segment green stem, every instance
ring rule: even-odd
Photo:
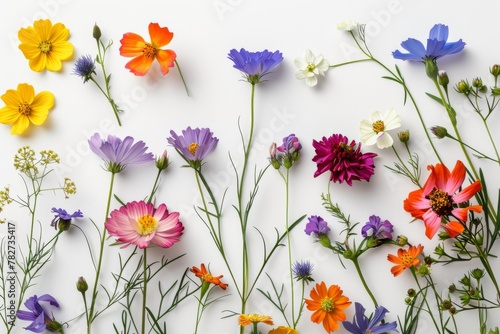
[[[376,308],[378,305],[378,303],[376,299],[368,286],[368,285],[365,280],[359,264],[358,259],[356,256],[355,258],[351,259],[355,267],[359,277],[366,291],[372,300],[373,303]]]
[[[200,312],[202,301],[202,297],[200,294],[200,298],[198,302],[196,317],[195,329],[194,334],[197,334],[199,324],[200,320]]]
[[[90,79],[99,89],[107,99],[109,103],[110,103],[112,107],[119,126],[121,126],[121,122],[119,118],[118,112],[115,105],[114,106],[114,101],[112,100],[110,96],[107,95],[107,93],[96,80],[92,77],[90,77]]]
[[[486,130],[491,143],[494,149],[498,164],[500,165],[500,156],[497,147],[493,138],[490,131],[489,127],[485,118],[481,117],[482,120]]]
[[[302,282],[301,291],[301,301],[298,313],[297,318],[293,324],[293,328],[296,328],[297,324],[298,324],[302,313],[305,305],[304,299],[305,291],[305,286],[306,282],[303,278]]]
[[[294,287],[294,283],[292,265],[292,250],[290,234],[289,227],[289,179],[290,169],[288,168],[286,169],[285,188],[285,207],[286,205],[285,214],[285,221],[287,237],[288,249],[289,273],[290,279],[291,299],[291,303],[292,325],[295,330],[296,319],[295,318],[295,304]]]
[[[142,311],[141,331],[142,332],[140,333],[145,334],[146,315],[147,295],[147,282],[148,284],[147,275],[147,247],[143,249],[144,253],[143,258],[143,290]]]
[[[156,192],[157,186],[159,181],[160,175],[162,171],[163,170],[159,169],[156,177],[154,183],[152,190],[147,202],[148,204],[152,202],[153,197]]]
[[[92,294],[92,299],[90,309],[87,320],[87,334],[91,334],[91,325],[94,320],[94,310],[97,299],[98,289],[99,284],[98,283],[102,265],[103,255],[104,249],[104,245],[106,238],[106,229],[104,228],[101,235],[100,244],[99,255],[96,273],[95,277],[95,281]],[[111,177],[106,208],[105,218],[104,221],[106,221],[109,214],[114,182],[115,177],[115,173],[111,171]]]
[[[438,325],[435,319],[434,314],[431,310],[431,309],[426,297],[426,292],[423,297],[425,305],[426,305],[428,312],[435,327],[438,333],[441,333]],[[415,271],[415,267],[411,267],[410,270],[415,280],[420,292],[422,292],[423,291],[419,281],[416,275]]]
[[[190,96],[185,80],[180,67],[177,61],[178,60],[174,60],[175,64],[176,65],[180,75],[182,81],[186,92],[187,96]]]
[[[330,67],[328,68],[333,68],[340,67],[346,65],[362,62],[369,61],[373,60],[371,58],[367,58],[365,59],[359,59],[346,62],[336,64],[328,66]]]

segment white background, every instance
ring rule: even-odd
[[[237,333],[236,318],[221,319],[223,310],[239,310],[238,298],[227,271],[204,226],[191,207],[199,202],[192,170],[180,168],[184,162],[166,142],[171,128],[178,133],[187,127],[209,127],[220,140],[217,149],[207,160],[205,171],[219,198],[225,188],[229,187],[225,216],[226,232],[234,242],[226,246],[232,255],[241,249],[237,223],[231,206],[234,202],[234,181],[227,152],[241,160],[237,122],[239,116],[245,134],[248,127],[250,85],[243,81],[226,56],[230,49],[282,51],[285,61],[256,90],[256,129],[252,163],[261,168],[266,165],[269,145],[294,132],[304,144],[301,159],[291,173],[291,221],[302,215],[320,215],[329,222],[337,241],[340,227],[321,206],[320,194],[327,190],[328,175],[313,178],[314,170],[312,140],[338,132],[359,141],[359,122],[375,111],[395,107],[402,116],[402,129],[411,129],[411,149],[421,157],[424,181],[427,175],[425,165],[437,162],[426,141],[412,105],[403,105],[403,91],[397,84],[380,78],[385,74],[376,64],[364,63],[333,69],[312,89],[294,78],[294,58],[302,56],[305,49],[324,54],[332,65],[361,57],[347,33],[337,30],[336,24],[349,18],[365,24],[372,53],[391,68],[397,63],[411,88],[429,125],[450,126],[442,108],[424,95],[434,89],[425,74],[423,65],[394,60],[390,53],[409,37],[425,40],[431,27],[437,23],[450,25],[450,42],[462,38],[467,44],[465,52],[439,61],[440,69],[447,69],[452,85],[461,79],[482,76],[487,85],[491,85],[488,68],[500,60],[497,41],[499,2],[431,1],[409,2],[395,0],[331,1],[290,1],[240,0],[111,2],[63,0],[6,2],[0,12],[0,31],[2,50],[0,69],[0,93],[16,88],[22,81],[33,85],[36,91],[49,90],[55,95],[56,103],[43,127],[31,127],[23,136],[10,136],[10,126],[0,125],[0,185],[9,185],[13,195],[24,195],[21,180],[12,167],[12,158],[19,147],[28,145],[36,150],[53,149],[62,156],[57,178],[69,177],[77,183],[78,193],[67,200],[50,194],[44,196],[37,215],[47,239],[54,232],[48,225],[52,217],[50,210],[53,206],[73,211],[80,208],[86,216],[77,223],[97,242],[89,220],[103,222],[110,174],[101,169],[102,162],[88,150],[87,139],[97,131],[104,135],[132,136],[146,142],[152,152],[158,156],[166,148],[172,163],[162,180],[155,203],[166,203],[170,210],[180,212],[185,231],[181,241],[169,250],[155,249],[149,253],[156,257],[187,254],[162,273],[162,282],[171,283],[188,267],[209,263],[213,274],[223,274],[230,295],[210,307],[204,315],[199,333]],[[330,184],[333,199],[354,220],[364,224],[370,215],[375,214],[394,223],[397,234],[407,234],[413,244],[422,243],[429,255],[439,241],[426,239],[422,222],[410,224],[411,218],[402,208],[403,200],[414,187],[409,181],[393,174],[384,167],[396,161],[392,151],[363,146],[363,151],[377,152],[376,173],[369,182],[356,182],[353,186]],[[50,293],[60,301],[61,308],[53,313],[61,321],[70,320],[84,310],[79,295],[74,287],[78,276],[85,276],[92,288],[93,272],[82,235],[75,229],[62,236],[51,262],[28,295]],[[162,78],[156,65],[146,77],[136,77],[123,67],[129,59],[120,56],[118,50],[123,33],[134,32],[148,39],[147,28],[151,21],[170,28],[175,37],[167,47],[175,50],[191,94],[186,96],[177,68]],[[62,22],[71,30],[70,41],[75,47],[73,60],[64,63],[62,72],[33,73],[18,46],[17,31],[39,18],[50,18],[53,23]],[[344,269],[335,255],[329,253],[303,233],[305,221],[292,232],[293,258],[313,261],[315,281],[340,285],[351,301],[361,301],[370,313],[373,308],[350,262]],[[361,265],[379,302],[390,310],[388,322],[403,314],[405,293],[415,283],[408,272],[394,279],[386,255],[397,251],[395,247],[381,247],[361,258]],[[101,27],[103,41],[114,40],[106,61],[107,70],[112,74],[112,94],[123,109],[123,127],[118,127],[108,103],[92,83],[83,84],[72,72],[73,62],[79,56],[97,52],[92,30],[95,22]],[[250,221],[272,240],[275,228],[284,229],[284,186],[278,174],[271,169],[265,175]],[[125,201],[140,200],[149,193],[156,171],[153,165],[128,168],[117,176],[115,193]],[[192,333],[197,301],[192,297],[167,317],[169,333]],[[288,272],[286,250],[284,246],[276,254],[266,271],[288,292]],[[446,294],[446,287],[461,278],[465,270],[477,266],[468,264],[461,267],[433,268],[438,290]],[[478,135],[479,122],[460,97],[455,96],[460,129],[470,135]],[[276,326],[284,323],[281,315],[255,290],[247,309],[249,313],[261,313],[273,316]],[[1,214],[17,223],[18,240],[22,243],[27,229],[27,213],[12,205]],[[119,321],[119,311],[115,309],[97,320],[95,333],[112,333],[112,321]],[[477,312],[457,316],[462,333],[477,333]],[[461,155],[451,142],[438,142],[437,146],[451,167]],[[298,327],[300,333],[324,333],[322,326],[309,322],[311,312],[306,310]],[[108,249],[101,283],[110,283],[110,271],[116,268],[116,253]],[[252,263],[260,262],[260,239],[252,227],[248,230],[254,248]],[[85,333],[82,319],[70,322],[67,333]],[[423,319],[419,333],[433,333],[430,322]],[[498,325],[498,311],[490,311],[490,325]],[[258,287],[268,289],[267,279],[263,275]],[[230,259],[239,272],[239,256]],[[350,321],[355,311],[352,306],[346,312]],[[149,301],[155,301],[153,284]],[[498,116],[493,114],[491,124],[498,122]],[[260,326],[264,334],[271,327]]]

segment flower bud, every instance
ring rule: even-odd
[[[352,259],[354,255],[353,251],[349,249],[348,249],[343,252],[343,257],[346,259]]]
[[[482,79],[478,77],[478,78],[473,79],[472,84],[472,86],[476,88],[481,88],[479,87],[483,86],[482,81]]]
[[[463,94],[468,95],[470,94],[470,88],[469,84],[464,80],[461,80],[456,86],[456,91]]]
[[[427,76],[434,81],[436,80],[438,73],[438,67],[436,62],[434,59],[426,58],[425,61],[425,67]]]
[[[442,70],[441,69],[438,73],[438,81],[441,86],[446,87],[449,83],[449,79],[447,74],[446,71]]]
[[[491,95],[494,96],[499,96],[500,94],[500,89],[499,87],[495,87],[491,89]]]
[[[157,168],[161,171],[167,169],[169,163],[166,150],[164,150],[163,154],[158,158],[156,159],[155,163]]]
[[[447,129],[441,126],[435,126],[430,129],[433,134],[439,139],[442,139],[448,136],[448,134]]]
[[[500,65],[496,64],[494,65],[490,68],[490,72],[493,76],[498,77],[496,76],[500,75]]]
[[[57,223],[56,226],[56,227],[58,230],[63,232],[69,230],[69,229],[71,225],[71,219],[65,219],[59,218]]]
[[[412,288],[411,288],[407,290],[407,295],[410,297],[415,297],[416,295],[416,291]]]
[[[83,277],[79,277],[77,282],[76,285],[78,291],[82,293],[85,293],[88,289],[88,285],[86,281]]]
[[[451,284],[448,288],[448,289],[450,293],[454,293],[456,291],[456,287],[455,284]]]
[[[445,299],[445,301],[444,299],[441,305],[444,310],[449,310],[452,306],[452,304],[450,300],[449,299]]]
[[[424,277],[430,274],[431,270],[431,267],[427,265],[421,265],[417,270],[417,274],[421,276],[422,277]]]
[[[97,26],[96,22],[93,28],[93,36],[97,41],[100,40],[101,36],[102,36],[101,31],[98,25]]]
[[[400,235],[398,236],[396,241],[399,246],[404,246],[408,243],[408,239],[407,237],[403,235]]]
[[[410,304],[412,302],[412,298],[408,297],[406,297],[404,301],[405,301],[406,304]]]
[[[453,306],[449,308],[449,312],[452,314],[455,314],[456,312],[456,308]]]
[[[398,133],[398,137],[401,142],[406,143],[410,140],[410,134],[409,130],[404,130],[406,131],[401,131]]]
[[[321,234],[318,234],[319,241],[322,246],[327,248],[331,248],[331,243],[330,239],[327,234],[323,233],[319,233]]]
[[[471,271],[471,276],[476,279],[478,280],[484,277],[485,274],[483,270],[477,268]]]
[[[458,281],[463,285],[467,287],[470,286],[470,281],[469,277],[465,276],[463,278]]]

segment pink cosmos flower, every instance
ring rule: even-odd
[[[165,204],[161,204],[156,210],[152,204],[142,201],[138,202],[134,201],[127,204],[111,212],[110,216],[104,225],[111,236],[116,236],[118,242],[125,243],[125,247],[131,244],[137,245],[141,249],[148,247],[151,241],[162,248],[168,248],[178,241],[184,229],[183,225],[178,218],[180,213],[176,212],[169,213]]]

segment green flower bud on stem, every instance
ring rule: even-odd
[[[101,31],[98,25],[96,23],[93,28],[93,36],[97,41],[100,40],[101,36],[102,36]]]
[[[425,61],[425,67],[427,76],[432,80],[435,81],[438,75],[439,70],[435,60],[428,58],[426,58]]]
[[[407,143],[410,139],[410,134],[409,130],[404,130],[406,131],[401,131],[398,133],[398,137],[401,142],[403,143]]]
[[[78,291],[82,293],[85,293],[88,289],[88,285],[86,281],[83,277],[79,277],[76,286]]]

